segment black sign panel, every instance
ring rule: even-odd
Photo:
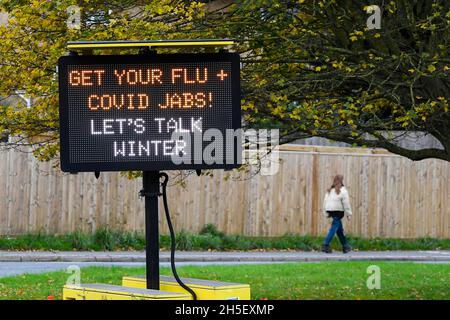
[[[66,172],[144,170],[197,169],[229,169],[238,167],[241,161],[239,128],[241,124],[240,95],[239,55],[230,53],[211,54],[130,55],[108,56],[70,56],[59,58],[59,97],[61,152],[61,169]]]

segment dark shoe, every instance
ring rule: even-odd
[[[344,254],[348,253],[353,249],[351,247],[347,245],[348,246],[344,246],[343,248],[343,252]]]
[[[322,249],[321,251],[325,253],[332,253],[332,250],[330,246],[328,245],[324,245],[323,244]]]

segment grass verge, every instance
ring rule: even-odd
[[[247,283],[251,285],[252,299],[414,299],[441,299],[450,300],[450,264],[422,264],[402,262],[380,262],[343,262],[299,263],[260,265],[219,266],[187,266],[178,268],[181,276],[213,280]],[[31,274],[5,278],[0,278],[0,299],[45,299],[51,295],[58,299],[62,299],[62,287],[69,275],[62,271],[43,274]],[[122,276],[127,275],[144,275],[144,268],[100,267],[88,267],[81,270],[81,280],[85,283],[107,283],[120,285]],[[366,269],[373,264],[380,268],[381,280],[381,289],[368,289],[366,284],[370,275]],[[161,274],[171,274],[168,268],[162,268]]]
[[[0,250],[43,250],[70,251],[74,250],[87,251],[143,250],[145,246],[145,236],[138,232],[116,231],[105,228],[100,228],[93,235],[80,232],[76,232],[65,235],[30,234],[17,236],[0,236]],[[199,234],[182,231],[177,233],[177,250],[215,250],[219,251],[236,250],[299,250],[306,251],[319,250],[323,241],[323,237],[319,237],[292,235],[286,235],[279,237],[253,237],[238,235],[226,235],[218,230],[212,225],[206,225]],[[417,239],[405,239],[381,238],[367,239],[349,236],[349,242],[355,249],[362,250],[439,250],[450,249],[450,239],[421,238]],[[160,239],[161,248],[167,250],[170,246],[170,237],[163,234]],[[334,249],[340,250],[340,245],[335,237],[332,245]]]

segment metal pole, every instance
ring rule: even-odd
[[[159,222],[158,215],[158,196],[160,192],[159,175],[159,171],[143,171],[143,194],[145,197],[145,221],[146,243],[146,279],[147,289],[153,289],[160,290],[159,279],[159,233],[158,226]]]

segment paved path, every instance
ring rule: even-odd
[[[176,262],[287,262],[330,261],[405,261],[450,262],[450,250],[443,251],[372,251],[352,252],[348,254],[343,254],[339,252],[328,254],[317,252],[284,252],[280,251],[268,252],[190,252],[177,251],[176,256]],[[15,252],[0,251],[0,262],[122,262],[145,262],[145,253],[140,251],[132,252],[48,252],[33,251]],[[160,261],[165,263],[170,261],[170,252],[161,252],[160,257]]]

